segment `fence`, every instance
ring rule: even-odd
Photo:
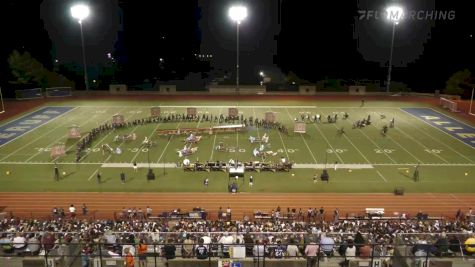
[[[45,97],[49,98],[54,97],[61,97],[72,96],[72,88],[70,87],[52,87],[50,88],[45,88],[44,90],[41,88],[37,88],[21,90],[15,90],[15,95],[17,100],[37,99]]]
[[[473,266],[474,255],[468,255],[463,244],[467,234],[447,234],[451,240],[458,240],[458,243],[445,249],[433,244],[435,234],[420,235],[417,239],[427,241],[428,245],[422,248],[427,254],[415,249],[420,243],[414,243],[412,238],[405,240],[405,234],[398,235],[394,240],[386,239],[382,242],[368,243],[354,239],[355,255],[349,255],[341,252],[342,248],[350,246],[347,236],[355,236],[350,233],[327,233],[326,238],[317,234],[299,232],[279,233],[233,233],[229,235],[243,241],[238,243],[218,243],[216,238],[223,238],[227,233],[189,233],[193,241],[191,245],[184,245],[184,232],[151,233],[125,232],[107,232],[102,236],[87,235],[88,229],[81,232],[46,233],[34,243],[34,237],[42,233],[24,233],[30,236],[30,242],[23,248],[12,248],[17,244],[6,244],[4,235],[12,237],[17,234],[12,232],[2,233],[0,257],[0,266],[48,266],[52,267],[75,266],[86,266],[83,262],[89,262],[89,266],[124,266],[124,252],[127,247],[132,253],[138,250],[138,238],[145,238],[147,247],[143,258],[135,257],[136,267],[141,258],[146,262],[146,266],[272,266],[329,266],[361,267],[410,266],[418,267],[435,266],[446,267],[457,266],[466,267]],[[312,240],[318,245],[316,256],[305,256],[305,249]],[[197,247],[206,247],[207,252],[201,260],[197,258]],[[203,246],[195,244],[199,237],[204,242]],[[49,235],[54,235],[57,241],[43,237]],[[362,234],[364,239],[370,237],[372,233]],[[335,243],[328,242],[330,237]]]

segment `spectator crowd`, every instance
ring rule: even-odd
[[[113,220],[94,220],[80,219],[75,216],[56,216],[49,220],[19,219],[13,218],[0,221],[0,243],[3,253],[14,253],[18,255],[34,255],[50,253],[61,254],[61,247],[71,244],[80,244],[81,254],[85,262],[91,257],[99,254],[105,257],[124,257],[130,261],[136,259],[143,262],[150,253],[169,259],[177,257],[204,259],[210,257],[232,257],[232,247],[242,247],[247,257],[262,258],[305,257],[312,266],[317,256],[330,257],[339,255],[345,258],[378,256],[383,257],[391,257],[395,247],[402,242],[410,246],[414,256],[434,255],[438,256],[460,254],[472,255],[475,251],[474,222],[461,217],[454,220],[423,220],[415,218],[411,220],[361,219],[339,219],[325,220],[317,215],[324,212],[322,207],[319,211],[315,211],[316,220],[300,220],[298,215],[292,220],[281,220],[279,216],[275,216],[270,219],[252,220],[245,218],[241,220],[220,219],[216,220],[190,219],[172,219],[164,218],[148,219],[144,216],[134,216]],[[151,208],[146,208],[145,215],[151,214]],[[69,213],[76,213],[75,209],[71,208]],[[344,260],[340,263],[344,266],[348,262]],[[464,243],[473,242],[473,247]],[[313,213],[309,211],[310,219]],[[279,207],[276,212],[281,212]]]

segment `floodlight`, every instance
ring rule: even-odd
[[[238,24],[247,17],[247,8],[243,6],[234,6],[229,9],[229,15],[232,20],[237,22]]]
[[[70,8],[72,17],[78,19],[79,22],[88,17],[90,13],[89,7],[86,5],[82,4],[79,4],[72,6],[71,9]]]
[[[398,6],[390,6],[386,8],[387,19],[397,24],[404,18],[404,11],[402,7]]]

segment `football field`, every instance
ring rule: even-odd
[[[391,192],[397,187],[402,187],[407,192],[432,192],[475,193],[475,145],[470,139],[474,131],[473,126],[444,111],[423,104],[385,101],[367,103],[363,106],[357,101],[314,103],[307,101],[241,101],[237,104],[230,101],[163,101],[159,103],[126,101],[69,101],[54,102],[0,124],[4,140],[0,147],[0,191],[84,191],[191,192],[226,192],[229,180],[227,172],[184,171],[181,166],[185,158],[193,162],[210,162],[236,160],[243,162],[258,161],[278,163],[284,157],[294,164],[290,172],[246,172],[245,179],[238,181],[241,192],[360,192],[364,193]],[[180,157],[178,151],[183,149],[188,134],[159,136],[157,130],[201,128],[238,124],[242,122],[221,122],[205,118],[211,116],[228,115],[228,107],[235,107],[243,118],[263,119],[266,112],[274,112],[277,121],[288,129],[288,133],[263,127],[247,126],[243,132],[215,133],[202,133],[200,141],[192,145],[198,149],[191,155]],[[126,122],[148,118],[153,106],[160,106],[162,117],[186,114],[188,107],[196,107],[199,120],[162,121],[136,124],[115,130],[104,131],[94,138],[81,155],[79,162],[76,161],[76,147],[79,139],[68,139],[68,129],[77,125],[83,138],[91,129],[112,121],[113,114],[123,115]],[[51,157],[51,148],[64,143],[65,155],[56,160],[60,173],[60,181],[54,180],[54,161]],[[260,148],[260,143],[250,143],[250,136],[260,138],[265,135],[270,138],[263,151],[267,154],[266,159],[253,155],[253,151]],[[329,182],[314,182],[313,177],[321,174],[323,169],[327,169],[330,176]],[[301,121],[303,116],[306,128],[305,133],[293,133],[295,120]],[[146,176],[149,166],[157,176],[155,181],[147,181]],[[354,127],[356,122],[369,119],[371,123],[361,127]],[[117,136],[131,136],[135,134],[136,140],[116,140]],[[127,177],[125,185],[120,183],[119,175],[123,171]],[[254,176],[254,185],[251,189],[247,184],[249,175]],[[145,137],[152,141],[151,147],[141,145]],[[419,173],[418,182],[413,178],[416,165]],[[204,178],[210,179],[209,187],[202,186]],[[115,153],[101,149],[106,143]],[[333,124],[327,121],[328,116],[338,118]],[[133,162],[137,162],[140,170],[133,172]],[[318,114],[322,117],[321,122],[311,120]],[[98,172],[103,176],[100,184],[96,178]],[[217,145],[225,146],[225,151],[216,150]],[[386,135],[382,130],[384,126],[389,126]],[[8,136],[9,131],[17,131],[15,135]],[[394,118],[394,128],[390,126]]]

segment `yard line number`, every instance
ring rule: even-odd
[[[326,149],[326,152],[329,153],[335,153],[340,154],[344,153],[348,151],[348,149],[341,149],[338,148],[334,149]]]
[[[425,149],[424,151],[430,154],[439,154],[444,150],[438,149]]]
[[[393,149],[374,149],[375,153],[380,154],[385,153],[389,154],[397,150]]]

